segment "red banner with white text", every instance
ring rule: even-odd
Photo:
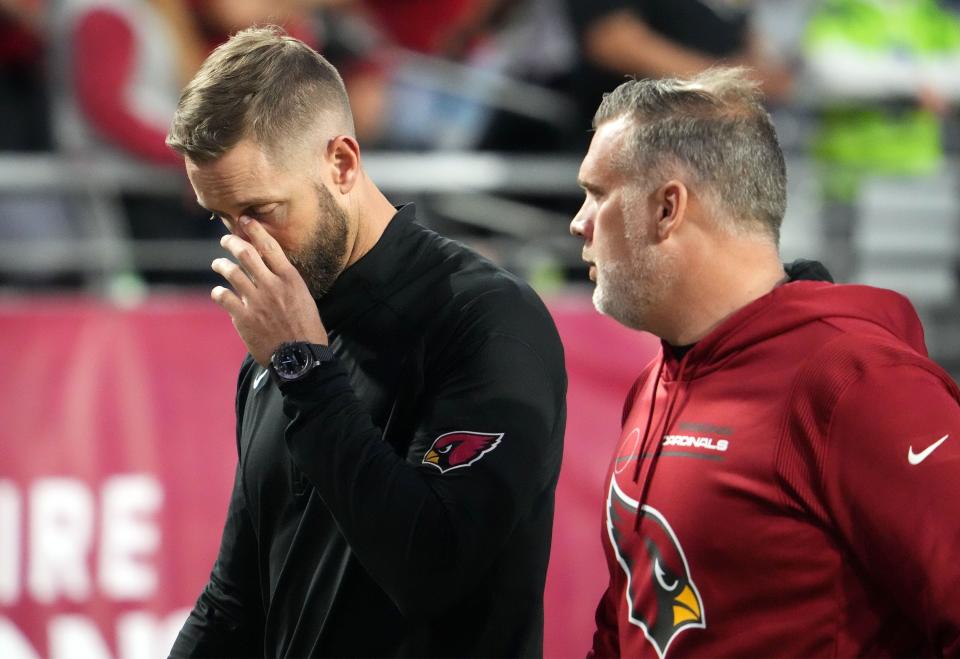
[[[233,406],[236,372],[245,351],[226,315],[205,298],[156,298],[134,309],[120,309],[98,301],[30,300],[0,302],[0,643],[2,659],[150,659],[164,656],[205,581],[217,550],[236,461]],[[603,475],[618,435],[622,397],[657,346],[650,338],[625,329],[594,312],[587,298],[564,298],[550,303],[565,346],[569,376],[568,419],[564,463],[558,488],[555,529],[546,600],[545,656],[581,658],[589,647],[595,606],[607,581],[599,539]]]

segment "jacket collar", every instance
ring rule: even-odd
[[[347,323],[349,318],[377,303],[375,292],[396,279],[404,269],[406,248],[403,238],[416,217],[415,205],[411,203],[399,207],[375,245],[356,262],[342,272],[326,295],[316,301],[325,327],[337,329]]]

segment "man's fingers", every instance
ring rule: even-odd
[[[255,289],[255,284],[239,266],[226,258],[217,258],[212,262],[211,267],[214,271],[224,277],[236,293],[242,300],[246,299],[254,293]]]
[[[236,318],[239,313],[242,312],[244,305],[242,301],[234,292],[223,286],[215,286],[211,292],[211,297],[214,301],[228,312],[232,317]]]
[[[246,216],[241,216],[239,220],[244,231],[268,268],[274,273],[278,275],[288,270],[291,266],[286,256],[278,243],[264,228],[260,222]]]
[[[221,238],[221,246],[234,256],[249,278],[255,286],[266,281],[272,274],[255,248],[252,244],[232,234],[228,234]]]

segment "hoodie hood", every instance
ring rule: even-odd
[[[829,323],[841,328],[848,327],[879,336],[895,336],[923,356],[927,356],[922,326],[913,306],[904,296],[892,291],[860,285],[840,285],[819,281],[794,281],[780,286],[731,315],[691,348],[682,360],[675,357],[672,350],[664,346],[662,380],[692,379],[719,369],[729,357],[812,323]]]
[[[766,342],[790,341],[787,336],[819,323],[826,323],[842,331],[852,331],[863,337],[895,337],[923,356],[927,356],[921,324],[913,307],[905,297],[892,291],[859,285],[839,285],[823,281],[795,280],[780,286],[731,315],[680,357],[665,343],[656,364],[652,384],[649,390],[649,409],[633,472],[633,482],[639,485],[638,505],[644,504],[662,452],[662,438],[684,406],[688,388],[685,384],[722,368],[732,359],[740,357],[747,352],[763,354]],[[663,384],[667,397],[658,405],[657,394]]]

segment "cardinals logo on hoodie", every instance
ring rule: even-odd
[[[703,606],[698,590],[691,576],[684,552],[673,530],[663,515],[652,506],[642,505],[640,513],[641,519],[637,520],[638,503],[623,492],[613,476],[607,500],[607,531],[618,562],[626,575],[626,598],[629,622],[641,628],[661,659],[665,657],[672,642],[682,631],[692,628],[704,628],[706,624]]]
[[[484,455],[497,447],[503,437],[503,433],[483,433],[464,431],[458,431],[439,435],[424,456],[422,463],[431,465],[444,472],[471,465]]]

